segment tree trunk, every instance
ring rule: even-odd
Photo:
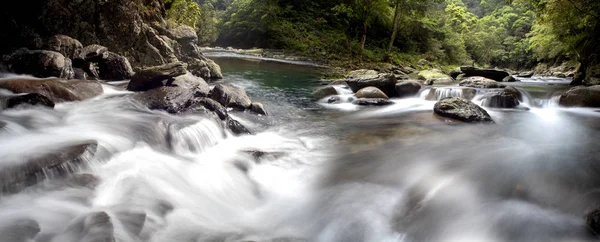
[[[363,22],[363,28],[361,41],[360,46],[360,57],[362,60],[365,44],[367,36],[367,21]]]
[[[387,54],[389,55],[393,46],[397,33],[399,27],[400,17],[400,1],[396,1],[396,3],[393,22],[393,28],[389,44],[388,43]]]

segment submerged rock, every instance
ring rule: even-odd
[[[561,106],[570,107],[600,107],[600,85],[594,85],[596,86],[584,87],[580,86],[572,88],[565,93],[560,96],[559,103]]]
[[[464,80],[459,83],[460,86],[476,88],[503,88],[506,86],[488,78],[480,77],[468,77],[468,78]]]
[[[230,107],[242,111],[251,107],[252,102],[244,90],[238,87],[228,85],[218,84],[212,89],[210,93],[210,97],[226,107]]]
[[[111,81],[118,81],[123,80],[130,79],[134,74],[132,67],[127,58],[112,52],[108,52],[105,58],[98,62],[99,72],[99,77],[104,80]]]
[[[359,90],[355,93],[355,96],[358,98],[372,98],[389,99],[389,97],[379,89],[375,87],[366,87]]]
[[[519,101],[516,96],[511,93],[509,93],[502,91],[504,92],[497,92],[485,94],[483,98],[483,106],[495,108],[513,108],[518,106],[519,105]]]
[[[346,78],[346,82],[353,92],[357,92],[361,89],[367,87],[375,87],[379,89],[383,92],[388,96],[395,96],[395,88],[396,80],[394,74],[381,74],[373,70],[358,70],[350,73]]]
[[[52,77],[70,79],[74,77],[74,73],[72,67],[71,60],[65,57],[61,54],[53,51],[20,49],[11,55],[8,61],[8,68],[13,72],[20,74],[29,74],[39,78]]]
[[[57,35],[50,37],[42,49],[58,52],[64,56],[71,59],[77,58],[81,52],[83,48],[82,43],[77,40],[65,35]]]
[[[46,97],[55,103],[74,101],[80,101],[98,96],[103,93],[103,89],[100,83],[89,81],[73,80],[69,81],[61,79],[13,79],[9,80],[0,80],[0,88],[9,90],[14,93],[37,93]]]
[[[420,90],[422,86],[418,82],[414,81],[405,81],[398,83],[395,85],[396,93],[398,97],[407,97],[417,95]]]
[[[494,80],[495,81],[502,82],[505,77],[509,76],[509,73],[505,71],[490,69],[483,69],[472,67],[466,66],[462,66],[464,67],[460,67],[461,71],[468,77],[475,76],[483,77]]]
[[[356,105],[367,106],[381,106],[390,105],[394,103],[388,99],[380,98],[360,98],[353,101],[352,104]]]
[[[0,242],[22,242],[35,241],[33,240],[41,231],[39,223],[34,220],[28,219],[20,219],[15,221],[10,221],[10,223],[6,224],[0,226],[0,234],[2,235],[0,238]]]
[[[437,102],[434,107],[434,113],[441,116],[458,120],[465,122],[472,123],[479,122],[488,123],[492,123],[493,121],[488,113],[484,109],[469,101],[465,99],[456,97],[448,97],[450,98],[445,98]]]
[[[133,76],[130,81],[128,85],[127,90],[132,91],[144,91],[163,86],[168,86],[168,81],[175,77],[187,74],[186,64],[178,62],[148,68],[137,71]]]
[[[338,95],[338,93],[334,86],[327,85],[329,86],[320,87],[315,90],[312,94],[317,100],[319,100],[326,97],[334,95]]]
[[[227,121],[226,126],[235,134],[251,134],[251,132],[249,130],[236,120],[231,118],[230,117]]]

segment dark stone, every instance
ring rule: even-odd
[[[421,85],[421,84],[415,81],[402,81],[404,82],[397,83],[395,87],[396,91],[398,97],[408,97],[416,95],[420,90],[422,86]]]
[[[341,101],[341,100],[340,96],[332,96],[327,99],[327,103],[337,103]]]
[[[510,93],[504,92],[495,92],[493,93],[488,93],[483,96],[483,106],[494,108],[514,108],[519,105],[519,102],[516,96]]]
[[[484,109],[469,101],[465,99],[456,97],[449,97],[441,100],[437,102],[434,106],[434,113],[441,116],[458,120],[465,122],[472,123],[479,122],[488,123],[492,123],[493,121],[488,113]]]
[[[490,69],[481,69],[473,67],[465,66],[461,67],[460,66],[461,71],[468,77],[473,76],[478,76],[483,77],[494,80],[500,82],[506,77],[509,76],[509,73],[505,71]]]
[[[85,158],[91,154],[95,153],[97,144],[79,144],[66,147],[44,154],[35,154],[30,158],[0,170],[0,185],[3,193],[10,193],[17,192],[29,186],[33,185],[50,177],[54,178],[64,176],[77,170],[81,166],[85,165]]]
[[[173,80],[173,78],[179,76],[187,74],[186,64],[179,62],[177,63],[172,63],[159,66],[156,66],[136,71],[128,85],[127,90],[132,91],[144,91],[164,86],[169,86],[168,82]]]
[[[20,80],[22,79],[13,79],[9,80],[0,80],[0,88],[6,89],[14,93],[37,93],[46,97],[54,103],[76,101],[80,101],[101,95],[103,91],[102,85],[96,82],[76,80],[69,81],[61,79],[38,79],[34,80],[28,79]]]
[[[265,109],[263,104],[258,102],[253,102],[250,107],[250,111],[251,111],[257,114],[262,115],[268,115],[267,111]]]
[[[83,48],[82,44],[77,40],[65,35],[56,35],[51,37],[50,37],[43,47],[46,50],[54,51],[60,53],[64,56],[68,58],[73,59],[77,58],[81,52]]]
[[[103,59],[98,62],[99,72],[99,77],[104,80],[111,81],[118,81],[123,80],[130,79],[134,74],[133,70],[127,58],[112,52],[107,52],[106,58]]]
[[[600,85],[597,85],[588,87],[579,86],[572,88],[565,93],[561,95],[559,102],[560,106],[571,107],[593,107],[595,108],[600,107]]]
[[[352,104],[356,105],[367,106],[381,106],[390,105],[394,103],[388,99],[376,98],[360,98],[353,101]]]
[[[149,109],[156,110],[163,110],[173,114],[182,112],[186,110],[190,105],[189,101],[193,99],[194,97],[193,91],[185,88],[172,86],[164,86],[156,88],[146,91],[137,93],[132,97],[136,100],[146,105]]]
[[[329,86],[320,87],[315,90],[312,94],[317,100],[323,99],[323,98],[334,95],[338,95],[337,91],[335,88],[335,87],[328,85]]]
[[[211,90],[210,94],[210,98],[217,101],[224,106],[233,108],[239,110],[244,110],[250,108],[252,103],[250,99],[244,90],[238,87],[228,85],[218,84]]]
[[[46,106],[52,108],[55,106],[54,102],[48,98],[40,94],[36,93],[33,93],[29,94],[13,96],[12,96],[8,98],[6,105],[7,108],[11,108],[15,107],[19,105],[39,105]]]
[[[457,77],[462,74],[463,74],[463,73],[460,68],[457,68],[455,69],[451,71],[450,70],[449,76],[453,78],[454,80],[458,80]]]
[[[382,74],[375,71],[369,70],[360,70],[352,72],[346,78],[346,82],[353,92],[356,92],[363,88],[372,86],[377,88],[384,92],[388,96],[395,96],[395,88],[396,80],[394,74]]]
[[[482,77],[476,76],[478,77],[469,77],[459,83],[460,86],[476,88],[503,88],[506,86],[493,80]]]
[[[71,63],[71,60],[65,57],[61,54],[53,51],[35,50],[20,49],[11,55],[8,61],[8,68],[13,72],[20,74],[29,74],[39,78],[51,77],[55,77],[67,79],[71,79],[74,75]]]
[[[99,62],[107,58],[108,58],[108,49],[105,47],[97,44],[93,44],[87,46],[82,49],[79,55],[78,59],[80,59],[86,62]]]
[[[194,89],[194,97],[207,97],[210,92],[210,88],[208,84],[202,78],[195,76],[188,72],[184,75],[178,76],[174,78],[175,79],[171,82],[166,83],[171,86],[176,86],[189,89]]]
[[[88,79],[87,77],[88,75],[83,69],[79,68],[73,68],[74,74],[74,79],[82,80],[86,80]]]
[[[594,234],[599,235],[600,233],[600,209],[597,209],[593,211],[586,214],[585,219],[585,221],[589,228]]]
[[[522,101],[523,99],[521,92],[515,87],[513,86],[508,86],[504,88],[504,92],[507,93],[514,95],[518,100]]]
[[[209,98],[195,98],[191,100],[190,99],[188,106],[191,108],[198,106],[201,106],[214,113],[222,120],[226,120],[228,116],[226,108],[216,101]]]
[[[228,128],[235,134],[251,134],[251,132],[249,130],[236,120],[229,118],[227,121],[227,128]]]

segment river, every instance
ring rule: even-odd
[[[40,107],[1,111],[0,145],[1,168],[68,146],[89,143],[97,144],[96,152],[83,158],[85,166],[77,167],[77,177],[51,179],[14,194],[3,194],[0,199],[0,241],[144,241],[489,241],[589,241],[598,239],[588,231],[583,216],[600,206],[600,165],[597,144],[600,140],[600,112],[585,108],[560,108],[556,97],[568,89],[568,80],[557,78],[535,78],[512,84],[520,89],[526,100],[516,109],[486,108],[496,123],[485,125],[467,125],[439,118],[431,112],[435,101],[424,99],[433,91],[436,98],[461,95],[457,87],[435,86],[436,90],[425,88],[417,98],[394,99],[394,104],[386,107],[358,107],[348,103],[334,104],[312,100],[311,92],[320,84],[318,67],[222,55],[214,58],[224,71],[223,82],[243,87],[252,99],[264,103],[269,116],[235,113],[231,114],[252,131],[253,135],[234,136],[211,119],[196,115],[176,116],[149,110],[127,98],[131,94],[106,85],[104,96],[77,103],[58,104],[54,110]],[[482,105],[479,94],[473,101]]]

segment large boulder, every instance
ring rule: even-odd
[[[511,93],[502,91],[503,92],[494,92],[485,94],[482,98],[483,102],[482,101],[482,105],[486,107],[497,108],[514,108],[518,106],[519,105],[519,101],[517,97]]]
[[[209,98],[206,98],[202,97],[200,98],[195,98],[190,100],[188,104],[189,107],[193,109],[200,106],[212,112],[218,116],[220,120],[225,120],[228,118],[228,114],[226,108],[216,101]]]
[[[209,84],[201,78],[193,75],[189,71],[184,75],[178,76],[174,78],[173,82],[167,83],[171,86],[176,86],[194,90],[194,97],[208,97],[210,90]]]
[[[462,66],[464,67],[460,67],[462,73],[469,77],[470,76],[478,76],[483,77],[494,80],[500,82],[502,82],[504,78],[510,75],[508,72],[499,70],[489,69],[483,69],[472,67],[466,66]]]
[[[193,90],[175,86],[163,86],[146,91],[137,93],[133,95],[133,98],[141,103],[146,105],[149,109],[156,110],[162,110],[172,114],[179,113],[185,111],[190,105],[189,101],[193,99],[194,95]]]
[[[399,97],[408,97],[416,95],[420,90],[422,86],[421,84],[415,81],[405,81],[395,84],[396,94]]]
[[[380,98],[360,98],[353,101],[352,104],[356,105],[365,106],[384,106],[393,104],[393,102],[388,99]]]
[[[211,90],[210,94],[210,98],[217,101],[224,106],[233,108],[239,110],[244,110],[250,108],[252,103],[250,99],[244,90],[238,87],[233,86],[229,85],[218,84]]]
[[[455,80],[450,76],[445,74],[441,71],[437,69],[432,69],[428,70],[425,70],[421,71],[417,74],[419,79],[428,83],[435,84],[433,83],[438,84],[451,83]]]
[[[238,121],[234,119],[230,118],[226,121],[226,127],[228,128],[235,134],[241,135],[246,134],[251,134],[251,132],[244,126]]]
[[[43,49],[58,52],[64,56],[71,59],[77,58],[81,52],[83,47],[81,43],[77,40],[65,35],[54,35],[48,39],[43,48]]]
[[[172,28],[166,30],[166,32],[167,36],[179,42],[195,42],[199,39],[198,38],[196,31],[192,27],[185,25],[179,25],[179,26]]]
[[[97,44],[93,44],[87,46],[82,49],[77,59],[80,59],[86,62],[99,62],[102,60],[107,58],[109,53],[108,48]]]
[[[175,77],[187,74],[186,64],[179,62],[175,63],[171,63],[163,65],[151,67],[139,70],[132,76],[131,80],[128,85],[127,90],[134,91],[144,91],[163,86],[168,86],[168,82],[171,81]]]
[[[8,68],[13,72],[20,74],[29,74],[39,78],[50,77],[55,77],[67,79],[73,78],[74,74],[71,63],[71,60],[65,57],[61,54],[53,51],[20,49],[10,56],[8,62]]]
[[[116,81],[130,79],[134,74],[132,67],[127,58],[112,52],[108,52],[105,58],[99,61],[98,65],[99,71],[99,77],[104,80],[111,81]]]
[[[6,97],[2,97],[3,101],[2,104],[5,104],[0,109],[5,108],[11,108],[22,105],[39,105],[48,107],[52,108],[56,105],[52,100],[38,93],[29,93],[31,94],[13,95]]]
[[[103,89],[100,83],[89,81],[85,81],[77,80],[69,81],[62,79],[15,79],[7,80],[0,80],[0,89],[6,89],[14,93],[38,93],[48,98],[55,103],[74,101],[80,101],[98,96],[103,93]]]
[[[477,76],[475,77],[469,77],[459,83],[460,86],[476,88],[504,88],[505,86],[491,79],[486,78]]]
[[[312,96],[318,100],[322,99],[326,97],[334,95],[338,95],[338,93],[334,86],[329,85],[327,86],[317,88],[312,94]]]
[[[375,87],[366,87],[359,90],[355,93],[355,96],[358,98],[374,98],[389,99],[389,97],[384,93],[382,91]]]
[[[363,88],[371,86],[379,89],[389,96],[395,96],[395,88],[396,80],[394,74],[382,74],[377,72],[373,70],[358,70],[352,72],[346,76],[346,82],[353,92],[356,92]]]
[[[596,85],[594,86],[586,87],[580,86],[572,88],[565,93],[560,96],[559,103],[561,106],[570,107],[600,107],[600,85]]]
[[[504,92],[510,94],[514,95],[517,99],[522,101],[523,100],[522,93],[516,87],[512,86],[508,86],[504,88]]]
[[[457,97],[448,97],[450,98],[445,98],[437,102],[434,106],[434,113],[440,116],[454,119],[459,120],[464,122],[473,123],[478,122],[489,123],[493,122],[490,116],[484,109],[469,101],[465,99]]]

